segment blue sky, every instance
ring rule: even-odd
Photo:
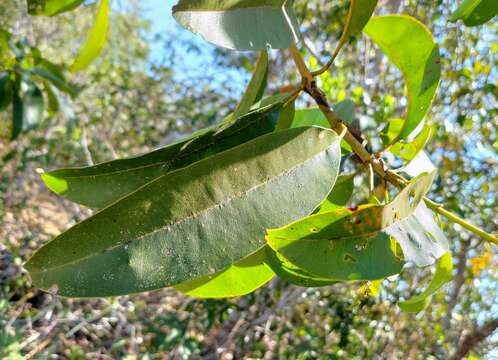
[[[175,0],[142,0],[140,3],[144,11],[145,15],[151,22],[153,34],[171,35],[179,40],[175,50],[181,57],[182,61],[182,68],[175,72],[177,81],[189,80],[190,76],[181,77],[187,71],[191,76],[193,71],[198,71],[202,74],[215,74],[217,69],[214,65],[214,59],[212,52],[215,48],[215,46],[206,42],[199,37],[180,27],[172,16],[171,9],[178,2]],[[219,76],[220,80],[228,78],[235,89],[239,91],[240,96],[251,74],[232,70],[227,72],[226,70]],[[161,42],[157,43],[151,43],[151,57],[153,62],[161,62],[164,55],[164,49]],[[194,44],[202,51],[199,53],[190,51],[181,44],[180,40]]]

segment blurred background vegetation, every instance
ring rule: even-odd
[[[85,72],[66,76],[81,90],[74,99],[58,91],[59,110],[46,108],[41,121],[11,142],[5,134],[10,124],[11,111],[0,112],[0,274],[0,359],[64,358],[73,359],[187,359],[191,358],[222,359],[399,359],[498,358],[497,345],[498,308],[496,250],[486,246],[482,240],[454,225],[445,226],[455,259],[454,279],[433,300],[427,310],[417,315],[402,313],[395,302],[416,293],[427,283],[432,269],[421,269],[404,274],[395,282],[385,281],[378,296],[367,296],[360,285],[336,285],[320,289],[305,289],[277,280],[245,298],[219,301],[190,299],[171,289],[139,295],[97,300],[72,300],[50,295],[33,288],[22,264],[38,246],[90,214],[89,210],[52,195],[43,185],[35,170],[87,165],[119,157],[138,154],[173,141],[220,120],[233,109],[255,62],[253,54],[228,52],[203,43],[173,24],[169,9],[173,1],[114,0],[109,42],[100,57]],[[497,232],[498,90],[498,25],[496,20],[475,29],[446,21],[456,5],[454,1],[381,0],[376,13],[404,13],[417,17],[431,29],[441,48],[443,72],[441,85],[428,119],[436,131],[427,149],[441,176],[430,196],[450,209],[490,232]],[[322,85],[331,101],[354,100],[356,121],[374,141],[389,118],[400,117],[404,112],[403,81],[399,73],[366,38],[361,38],[342,52],[331,72],[322,76]],[[28,16],[25,0],[0,1],[0,25],[25,47],[36,46],[47,59],[58,64],[69,64],[92,22],[95,11],[94,1],[86,1],[82,9],[52,18]],[[347,1],[296,1],[305,39],[306,59],[315,67],[326,58],[340,35],[348,5]],[[274,51],[268,93],[278,91],[281,86],[300,81],[286,53]],[[306,97],[298,105],[307,106]],[[164,14],[163,24],[157,14]]]

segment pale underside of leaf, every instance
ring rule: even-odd
[[[264,245],[264,229],[282,225],[310,213],[327,194],[337,175],[340,157],[338,136],[328,130],[317,128],[300,128],[270,134],[161,177],[65,232],[39,250],[26,265],[36,285],[47,289],[57,284],[60,295],[79,297],[110,296],[145,291],[176,284],[220,271],[254,252]]]
[[[246,51],[251,50],[259,50],[271,47],[276,49],[287,48],[299,41],[299,28],[292,5],[293,1],[280,0],[276,1],[213,1],[209,0],[193,1],[181,0],[173,9],[173,14],[177,21],[186,28],[202,37],[207,41],[219,46],[234,50]]]

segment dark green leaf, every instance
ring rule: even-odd
[[[450,21],[455,22],[458,20],[462,20],[466,26],[470,26],[469,27],[481,25],[487,22],[493,18],[498,14],[498,1],[494,0],[464,0],[456,10],[454,11],[449,19]]]
[[[402,129],[394,140],[406,139],[425,117],[431,105],[439,83],[441,70],[439,53],[439,49],[428,29],[420,22],[414,18],[402,15],[389,15],[372,18],[365,28],[364,31],[399,69],[404,77],[406,85],[408,98],[408,109]]]
[[[173,8],[173,15],[180,24],[189,30],[201,36],[207,41],[219,46],[235,50],[261,50],[269,46],[275,49],[287,48],[299,41],[299,29],[293,7],[294,0],[181,0]]]
[[[242,98],[234,111],[233,116],[234,118],[238,118],[246,114],[250,109],[252,105],[261,100],[263,94],[266,87],[267,78],[268,74],[268,54],[266,50],[261,51],[256,65],[255,70],[251,79]]]
[[[286,281],[299,286],[308,287],[320,287],[338,283],[332,280],[315,276],[299,268],[285,259],[284,257],[277,252],[273,251],[270,246],[266,246],[267,259],[268,263],[276,274],[281,278]]]
[[[309,213],[323,200],[337,176],[340,160],[339,137],[332,131],[319,128],[301,128],[281,131],[261,136],[254,140],[160,177],[65,232],[40,249],[26,264],[35,285],[47,289],[57,286],[60,295],[78,297],[111,296],[150,290],[173,285],[219,272],[263,247],[265,229],[286,224]]]
[[[72,72],[77,72],[84,69],[94,61],[104,46],[107,38],[110,14],[110,0],[101,0],[99,5],[94,24],[90,30],[89,34],[76,59],[69,69]]]
[[[316,213],[321,213],[328,212],[347,205],[353,193],[354,189],[354,184],[355,174],[350,175],[340,175],[337,180],[333,188],[327,197],[322,203],[317,210]]]
[[[12,123],[11,140],[16,139],[23,129],[24,115],[25,110],[24,108],[24,104],[22,99],[17,92],[14,92],[13,95],[12,119]]]
[[[90,167],[66,169],[62,169],[42,174],[45,184],[53,191],[71,200],[90,207],[102,208],[137,189],[141,186],[167,173],[189,165],[195,162],[253,139],[261,135],[274,131],[282,106],[278,104],[258,110],[250,113],[234,122],[223,124],[219,127],[206,130],[198,135],[138,157],[116,160]]]
[[[10,79],[9,75],[2,75],[4,76],[0,76],[0,111],[4,110],[13,100],[13,96],[12,91],[13,85],[11,80]]]

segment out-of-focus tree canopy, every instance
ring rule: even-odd
[[[400,359],[492,358],[496,355],[498,318],[496,248],[488,247],[482,240],[441,218],[455,258],[454,280],[443,288],[425,311],[417,315],[403,313],[394,303],[413,295],[430,281],[430,268],[405,272],[397,282],[385,281],[378,294],[371,294],[364,286],[339,284],[319,289],[302,288],[277,280],[247,297],[231,300],[194,300],[170,289],[145,294],[99,300],[68,300],[35,290],[21,266],[37,247],[91,212],[52,195],[42,184],[35,169],[87,165],[151,150],[223,119],[233,109],[242,89],[240,79],[247,80],[256,58],[249,53],[232,53],[185,39],[179,27],[171,33],[155,33],[140,1],[114,1],[108,44],[98,58],[86,70],[75,74],[66,73],[67,80],[79,90],[74,98],[55,89],[59,104],[58,111],[46,107],[41,121],[11,142],[6,135],[0,141],[0,358],[45,358],[55,354],[70,359],[101,358],[162,358],[165,352],[172,358]],[[428,119],[434,131],[427,150],[440,176],[431,192],[434,199],[445,204],[449,209],[492,233],[497,231],[498,141],[497,136],[498,100],[498,26],[495,19],[480,27],[467,28],[461,21],[451,24],[448,20],[456,5],[454,1],[381,0],[376,14],[403,13],[417,17],[431,29],[441,50],[442,81]],[[403,117],[405,102],[402,76],[366,36],[359,37],[339,55],[332,70],[320,77],[321,85],[332,103],[351,98],[355,105],[355,120],[368,136],[381,132],[389,118]],[[0,2],[0,27],[10,32],[21,48],[37,47],[44,58],[61,65],[70,65],[95,15],[95,3],[86,1],[77,14],[69,12],[51,18],[29,16],[25,1]],[[297,17],[301,19],[306,61],[316,69],[326,60],[340,37],[348,9],[348,1],[297,1]],[[272,51],[268,92],[277,92],[281,87],[300,80],[288,53]],[[10,111],[0,112],[0,134],[10,126]],[[189,72],[188,63],[200,56],[203,69]],[[374,150],[380,150],[382,143],[373,143]],[[367,194],[357,193],[354,198],[363,199]],[[309,105],[303,99],[298,106]]]

